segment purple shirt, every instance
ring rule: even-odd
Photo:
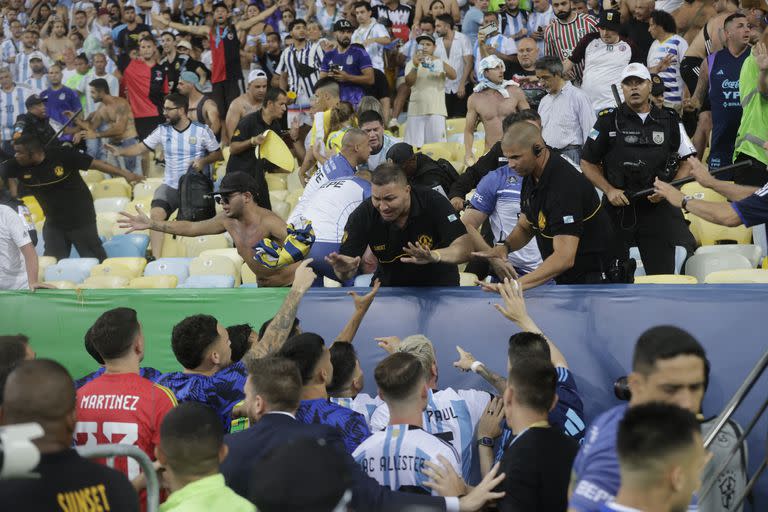
[[[78,93],[63,85],[60,89],[54,91],[51,87],[41,92],[40,97],[46,100],[46,107],[48,116],[55,131],[57,131],[70,119],[64,114],[65,110],[74,113],[81,109],[81,103]],[[61,135],[58,140],[65,141],[72,141],[73,135]]]
[[[339,53],[338,49],[333,49],[325,54],[321,66],[321,72],[330,72],[331,65],[341,66],[343,70],[351,75],[358,76],[363,75],[362,70],[372,67],[370,56],[362,46],[352,44],[344,53]],[[346,82],[340,82],[340,100],[350,102],[356,109],[364,93],[363,86]]]
[[[743,224],[748,227],[768,222],[768,184],[754,193],[739,201],[731,203],[732,208],[735,210]]]

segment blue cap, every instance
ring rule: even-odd
[[[200,80],[198,75],[191,71],[183,71],[180,76],[180,80],[191,84],[195,86],[199,91],[199,84]]]

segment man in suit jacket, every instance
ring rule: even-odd
[[[455,497],[443,498],[396,492],[381,486],[373,479],[364,474],[345,449],[340,430],[326,425],[302,423],[296,420],[294,415],[299,406],[302,384],[298,367],[291,361],[277,356],[248,360],[248,376],[245,387],[245,409],[253,425],[245,431],[227,435],[225,441],[230,453],[221,465],[221,470],[229,487],[242,496],[248,497],[249,483],[253,469],[273,451],[286,445],[308,439],[324,439],[328,445],[333,447],[346,462],[352,476],[352,508],[356,510],[385,511],[394,511],[416,506],[425,511],[431,510],[452,512],[477,510],[488,500],[499,496],[489,491],[499,482],[483,482],[473,491],[460,499]],[[294,482],[285,483],[295,487],[300,492],[300,487]],[[301,493],[296,491],[297,500]]]

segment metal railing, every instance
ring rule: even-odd
[[[704,448],[708,449],[749,393],[768,367],[768,351],[766,351],[750,372],[724,409],[717,418],[714,427],[706,436],[704,442]],[[751,432],[765,411],[768,407],[768,395],[757,412],[752,418],[726,457],[708,479],[702,483],[701,490],[699,494],[699,502],[703,501],[716,484],[718,478],[728,465],[735,454],[739,452]],[[743,492],[736,500],[732,510],[738,510],[757,482],[762,473],[768,466],[768,452],[754,474],[748,482]]]
[[[147,455],[139,448],[131,445],[105,444],[106,445],[88,446],[83,446],[75,448],[82,457],[91,458],[105,458],[119,456],[126,456],[135,459],[139,464],[146,478],[147,502],[146,512],[157,512],[159,505],[159,481],[153,463]]]

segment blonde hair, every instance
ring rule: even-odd
[[[417,334],[409,336],[402,340],[398,348],[398,352],[404,352],[412,354],[418,359],[424,370],[428,379],[431,375],[432,367],[436,362],[436,358],[434,348],[432,342],[425,336],[421,334]]]

